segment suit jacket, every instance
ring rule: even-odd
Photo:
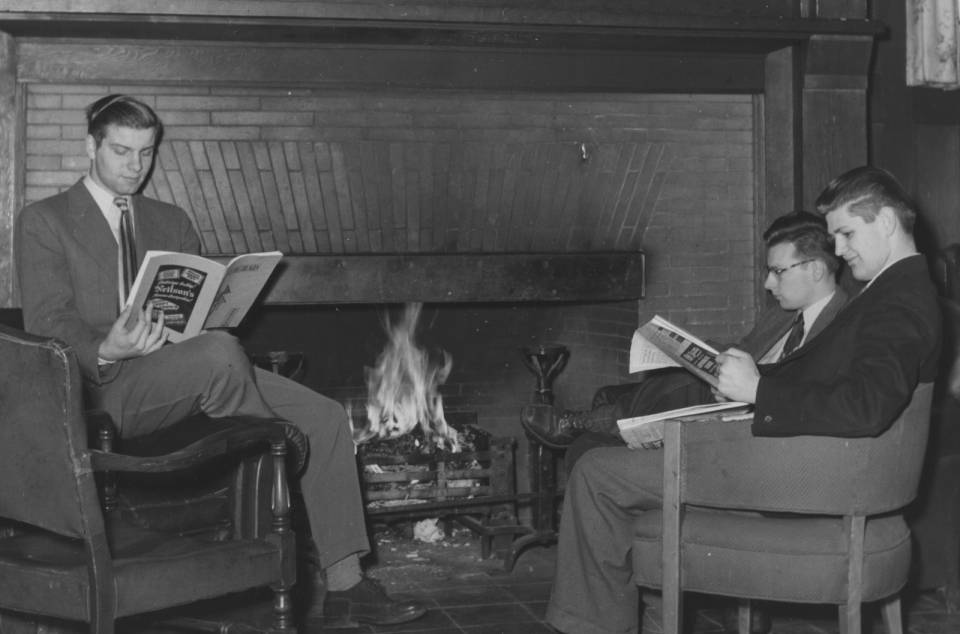
[[[97,366],[97,349],[119,314],[118,279],[118,245],[105,218],[82,181],[65,191],[27,206],[21,211],[16,222],[16,265],[26,330],[40,335],[58,337],[76,350],[84,379],[97,384],[111,380],[121,368],[123,362],[112,364],[102,377]],[[178,207],[138,195],[133,197],[136,246],[140,258],[148,250],[163,250],[199,253],[199,239],[187,214]]]
[[[617,398],[615,409],[611,415],[615,418],[620,418],[645,415],[693,405],[714,402],[714,397],[708,384],[683,368],[668,368],[654,373]],[[791,326],[795,315],[795,311],[786,311],[778,306],[772,306],[758,315],[756,326],[735,346],[751,354],[755,358],[760,358],[784,336]],[[847,293],[838,287],[834,295],[811,326],[803,346],[815,338],[838,313],[848,300]]]
[[[853,299],[819,335],[777,364],[761,365],[753,428],[754,433],[761,436],[822,435],[849,437],[878,435],[888,428],[905,407],[918,383],[933,381],[937,373],[941,336],[940,311],[925,260],[918,255],[898,261],[878,276],[873,283]]]
[[[758,316],[756,326],[735,346],[749,353],[755,359],[759,359],[765,354],[784,336],[791,326],[796,313],[792,311],[785,311],[777,304],[766,309]],[[820,333],[836,316],[849,300],[848,293],[838,286],[833,296],[823,309],[811,326],[803,343],[804,346]]]

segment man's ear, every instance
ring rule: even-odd
[[[827,268],[825,263],[820,259],[814,259],[812,263],[814,266],[813,274],[814,280],[818,282],[822,280],[827,273]]]
[[[97,145],[96,141],[92,135],[88,134],[85,140],[85,147],[87,155],[90,160],[95,160]]]
[[[900,226],[898,217],[895,210],[891,207],[882,205],[878,211],[876,221],[881,223],[881,226],[886,234],[889,235],[893,234]]]

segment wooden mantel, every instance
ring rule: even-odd
[[[265,293],[264,302],[275,305],[289,305],[369,303],[375,304],[402,303],[412,298],[429,303],[607,302],[642,299],[644,295],[644,254],[639,252],[592,252],[584,253],[412,254],[305,256],[284,257],[280,270]]]

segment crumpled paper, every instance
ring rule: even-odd
[[[442,540],[445,536],[443,530],[438,526],[439,518],[429,518],[416,522],[413,528],[413,536],[415,540],[427,543],[435,543]]]

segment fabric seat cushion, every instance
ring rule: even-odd
[[[165,533],[114,524],[111,528],[110,546],[114,556],[114,582],[118,616],[141,613],[268,584],[279,576],[280,545],[262,540],[235,540],[220,542],[194,537],[181,537]],[[43,532],[30,532],[0,540],[0,589],[10,607],[31,613],[85,621],[89,619],[87,597],[90,591],[90,579],[82,542]],[[52,603],[42,597],[49,597],[52,588],[62,600]],[[14,585],[4,581],[14,578],[18,580]],[[158,588],[164,588],[164,595],[158,594]],[[186,584],[175,580],[190,580]]]
[[[759,599],[841,604],[846,600],[847,561],[843,519],[830,517],[770,516],[753,513],[688,508],[684,517],[682,542],[684,567],[682,574],[684,590]],[[900,590],[906,582],[910,563],[911,545],[909,529],[900,514],[868,519],[866,524],[863,601],[872,601],[891,596]],[[645,513],[637,523],[632,555],[635,583],[647,587],[660,587],[662,514],[658,510]]]

